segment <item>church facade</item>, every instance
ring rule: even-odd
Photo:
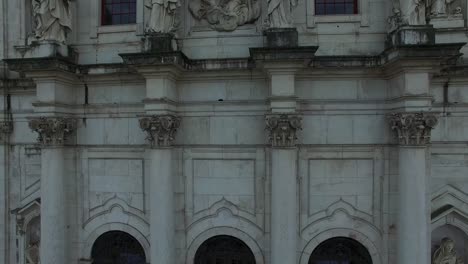
[[[468,73],[466,52],[468,7],[466,0],[158,0],[1,0],[0,5],[1,113],[0,126],[0,264],[147,264],[449,264],[468,263]]]

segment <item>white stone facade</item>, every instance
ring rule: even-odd
[[[142,0],[137,0],[136,24],[100,26],[101,0],[65,1],[71,13],[71,29],[65,42],[35,40],[31,0],[0,0],[0,66],[1,70],[0,175],[0,264],[34,264],[34,253],[39,249],[41,264],[93,264],[92,253],[97,238],[109,231],[122,231],[136,239],[144,250],[146,263],[193,264],[200,246],[210,238],[222,235],[235,237],[247,245],[258,264],[307,264],[315,249],[323,242],[336,237],[352,238],[366,248],[374,264],[468,263],[468,67],[466,53],[468,8],[465,0],[454,0],[435,13],[426,7],[427,26],[408,22],[410,0],[358,0],[358,13],[353,15],[315,15],[315,0],[299,0],[290,17],[298,35],[298,46],[270,47],[268,1],[240,1],[253,9],[242,21],[240,14],[225,22],[220,14],[215,23],[205,15],[198,17],[192,14],[201,5],[178,1],[167,51],[157,50],[147,27],[151,12]],[[451,238],[455,249],[439,249],[452,243],[444,238]]]

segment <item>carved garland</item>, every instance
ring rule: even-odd
[[[30,119],[29,126],[31,129],[39,134],[38,138],[38,142],[43,145],[61,145],[73,134],[77,127],[75,119],[58,117],[50,117],[52,118],[44,117]]]
[[[431,139],[431,131],[438,123],[436,115],[432,113],[395,113],[388,116],[389,121],[391,128],[395,133],[400,145],[425,145],[430,143]]]
[[[155,116],[147,117],[140,119],[140,127],[148,134],[147,138],[150,142],[152,147],[167,147],[171,146],[175,138],[175,134],[180,126],[181,121],[180,117],[173,115],[161,115]]]
[[[302,130],[302,119],[299,115],[280,114],[278,115],[271,115],[266,117],[266,128],[269,132],[268,138],[273,147],[295,147],[297,139],[297,130]]]

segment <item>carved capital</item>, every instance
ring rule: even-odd
[[[7,121],[3,120],[5,121],[0,121],[0,141],[2,141],[2,142],[12,133],[13,129],[13,125],[11,121]]]
[[[268,138],[273,148],[274,147],[292,147],[296,146],[297,136],[297,130],[302,130],[302,119],[300,116],[292,114],[278,114],[276,115],[270,115],[266,117],[266,129],[268,130],[269,134]]]
[[[394,131],[396,137],[400,145],[425,145],[430,143],[431,139],[431,133],[432,129],[436,126],[438,122],[437,117],[434,113],[393,113],[388,116],[388,118],[392,131]]]
[[[40,117],[38,118],[34,118],[29,121],[29,127],[34,131],[38,133],[38,143],[46,146],[63,145],[70,137],[75,131],[77,127],[76,120],[71,118],[53,117]]]
[[[176,133],[179,127],[181,122],[181,118],[174,115],[153,115],[155,116],[145,117],[140,119],[140,126],[147,134],[147,138],[151,145],[151,147],[170,147],[175,138]]]

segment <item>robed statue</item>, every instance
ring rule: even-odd
[[[434,0],[432,1],[431,10],[431,16],[443,16],[447,15],[447,8],[450,4],[454,2],[454,0]]]
[[[50,40],[65,43],[66,39],[67,33],[71,31],[71,13],[69,0],[32,0],[32,6],[35,23],[35,37],[39,40]]]
[[[147,26],[146,31],[154,33],[170,33],[176,30],[176,12],[177,8],[181,6],[180,0],[145,0],[145,6],[151,10],[150,17]]]
[[[299,0],[268,0],[268,19],[270,28],[288,28],[293,26],[292,17],[292,12],[293,8],[297,6]]]
[[[433,258],[433,264],[463,264],[463,263],[462,259],[458,257],[457,253],[455,250],[455,244],[453,240],[449,238],[443,238],[440,246],[435,252]]]

